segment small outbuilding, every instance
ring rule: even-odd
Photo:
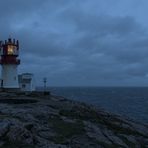
[[[18,76],[19,86],[21,91],[35,91],[34,76],[32,73],[25,73],[21,74]]]

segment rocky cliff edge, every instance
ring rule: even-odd
[[[1,92],[0,95],[0,148],[109,148],[111,147],[132,148],[148,147],[148,125],[141,124],[110,113],[86,104],[69,100],[59,96],[45,96],[42,94],[31,94],[15,93],[11,93]]]

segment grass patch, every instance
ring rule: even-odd
[[[104,148],[121,148],[124,146],[114,143],[110,143],[110,144],[103,141],[100,141],[89,137],[89,141],[93,142],[94,144],[94,148],[95,146],[95,145],[100,146],[102,146]]]
[[[123,139],[122,140],[125,144],[131,148],[135,148],[136,146],[133,142],[129,141],[126,137],[119,135],[117,136],[121,138],[119,139]]]
[[[103,121],[101,116],[99,116],[97,112],[93,110],[85,108],[78,108],[76,107],[70,110],[64,110],[64,109],[59,111],[59,114],[63,116],[70,117],[68,118],[75,119],[86,120],[91,121],[97,123],[103,123],[104,125],[104,121]]]
[[[110,130],[111,130],[116,134],[120,134],[118,133],[122,134],[138,136],[142,136],[146,138],[148,137],[144,135],[133,129],[131,129],[127,127],[122,127],[122,121],[121,120],[117,118],[117,119],[113,117],[110,117],[108,118],[98,114],[95,110],[93,110],[85,108],[73,108],[75,109],[67,110],[60,110],[59,114],[63,116],[64,116],[74,119],[78,119],[83,120],[90,121],[97,124],[101,124],[105,126]],[[119,125],[115,124],[115,121],[120,123]]]
[[[117,148],[122,146],[114,144],[109,144],[101,141],[97,141],[97,143],[98,145],[103,147],[106,148],[116,148],[117,146]]]
[[[65,144],[68,140],[69,139],[73,137],[73,136],[80,135],[84,134],[85,130],[84,131],[84,126],[82,121],[77,121],[73,123],[74,122],[68,122],[64,121],[58,117],[54,117],[50,119],[49,118],[49,122],[53,124],[52,125],[54,129],[57,134],[57,136],[53,137],[52,141],[53,140],[56,143],[60,143]]]
[[[0,103],[7,104],[23,104],[34,103],[38,102],[38,100],[32,99],[0,99]]]
[[[118,133],[128,135],[138,136],[142,136],[146,138],[148,137],[144,135],[133,129],[127,128],[129,127],[126,128],[119,125],[114,124],[108,121],[105,121],[105,126],[106,124],[107,128],[113,131],[114,131],[115,134],[120,134]]]
[[[7,142],[2,146],[0,148],[35,148],[35,146],[33,145],[25,145],[18,143],[14,143],[7,141],[9,142]]]

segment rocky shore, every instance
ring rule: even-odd
[[[111,148],[119,148],[117,147],[126,148],[144,148],[148,147],[148,125],[144,125],[119,116],[110,113],[86,104],[65,99],[65,98],[57,96],[46,96],[42,94],[38,93],[29,94],[17,93],[11,93],[1,92],[0,95],[0,148]]]

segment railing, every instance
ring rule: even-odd
[[[20,63],[20,59],[0,59],[0,64],[15,64],[19,65]]]

